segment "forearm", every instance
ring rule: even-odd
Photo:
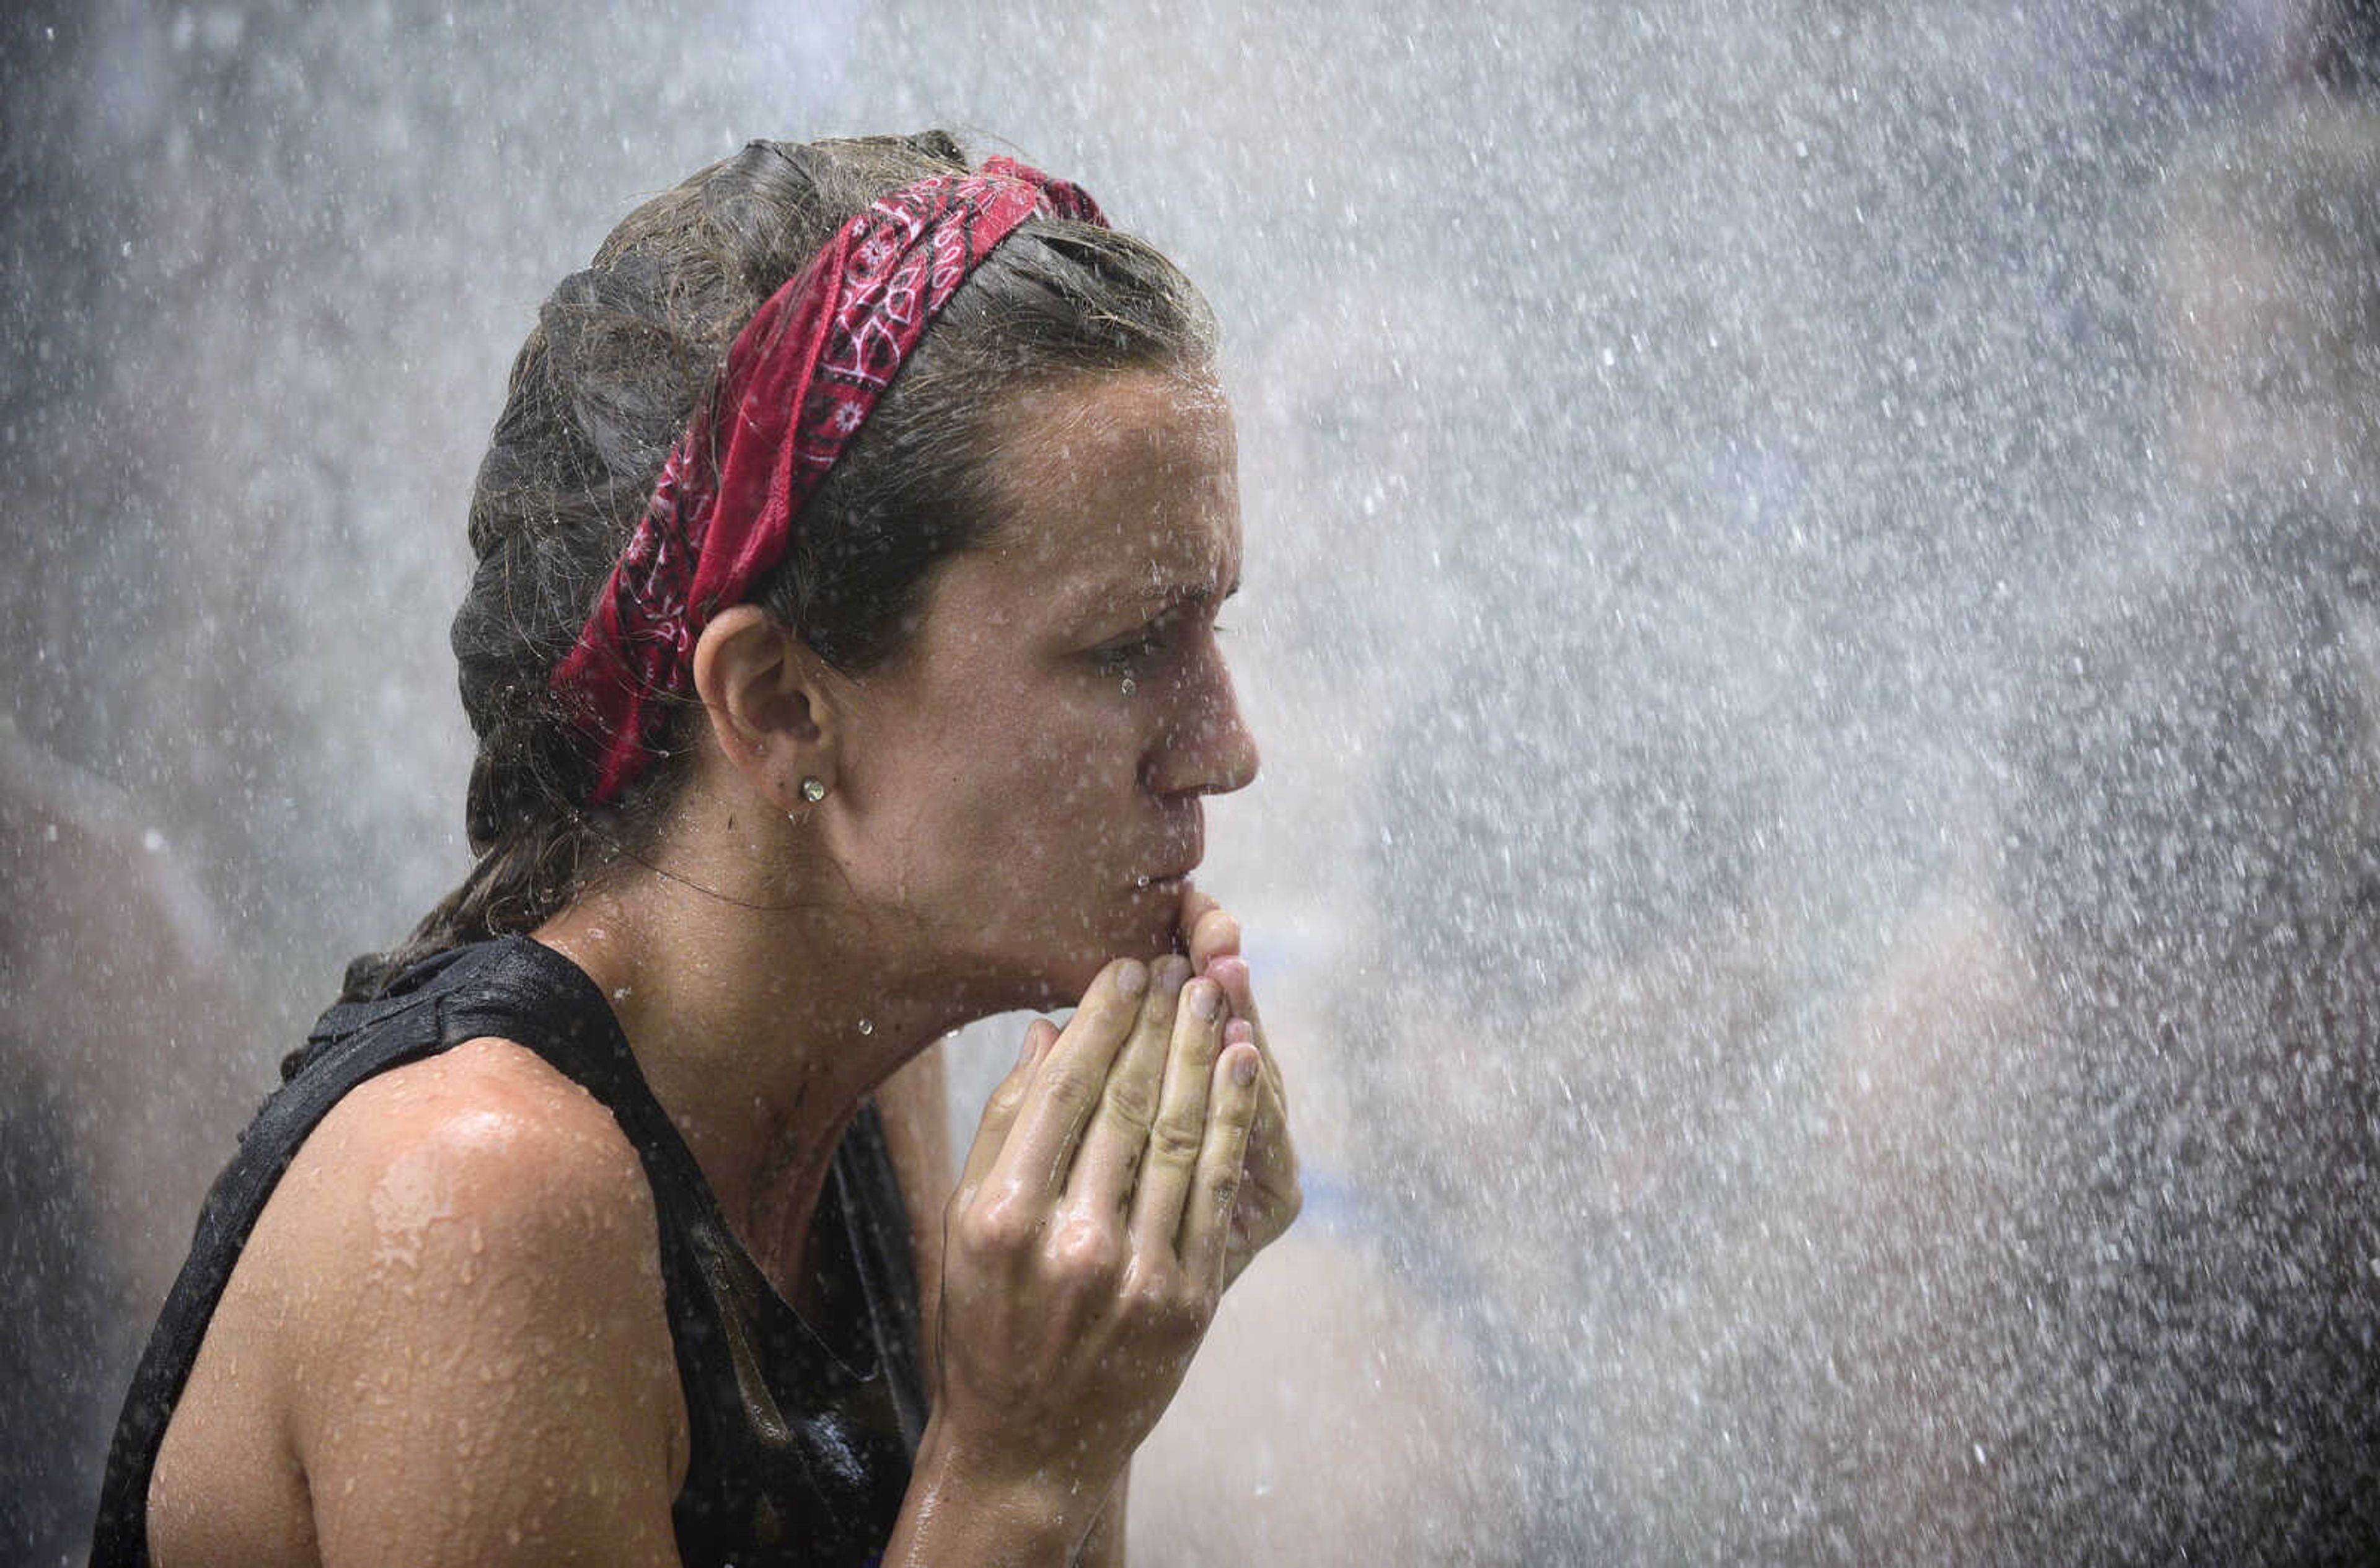
[[[978,1565],[982,1568],[1070,1568],[1098,1516],[1088,1491],[1000,1478],[995,1471],[945,1439],[939,1427],[930,1423],[921,1444],[895,1531],[882,1560],[886,1568],[934,1568],[938,1565]]]

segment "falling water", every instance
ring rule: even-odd
[[[1242,914],[1309,1164],[1306,1218],[1244,1282],[1134,1477],[1133,1550],[1143,1563],[1957,1560],[2313,1554],[2374,1522],[2373,881],[2380,654],[2369,545],[2380,133],[2371,33],[2325,1],[1424,6],[694,4],[686,7],[30,2],[0,20],[5,473],[14,569],[1,578],[0,1038],[0,1556],[62,1562],[85,1526],[104,1428],[213,1167],[350,954],[390,941],[457,877],[467,743],[443,629],[468,576],[463,506],[510,356],[543,294],[630,204],[747,140],[946,125],[1077,178],[1202,281],[1226,327],[1248,524],[1247,590],[1225,618],[1265,776],[1212,811],[1204,883]],[[960,1040],[956,1076],[978,1097],[1014,1050],[1013,1019]]]

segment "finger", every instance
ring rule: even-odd
[[[1148,1139],[1133,1201],[1132,1235],[1135,1252],[1150,1258],[1172,1253],[1183,1209],[1202,1148],[1214,1061],[1220,1051],[1226,1015],[1223,994],[1211,981],[1201,978],[1185,986],[1176,1014],[1161,1097]]]
[[[1185,926],[1186,944],[1195,970],[1204,974],[1220,958],[1240,953],[1242,932],[1237,919],[1227,911],[1208,901],[1208,906],[1190,925]]]
[[[1067,1183],[1068,1199],[1088,1211],[1113,1214],[1121,1210],[1131,1190],[1158,1107],[1180,992],[1191,977],[1188,960],[1170,954],[1150,966],[1150,982],[1131,1036],[1116,1056]]]
[[[1189,954],[1191,939],[1200,922],[1208,914],[1220,908],[1219,901],[1192,883],[1185,882],[1177,918],[1177,942],[1179,951]],[[1204,966],[1194,960],[1194,970]]]
[[[1048,1018],[1035,1018],[1026,1027],[1020,1054],[1013,1070],[992,1092],[963,1164],[956,1192],[963,1198],[975,1190],[990,1172],[1026,1099],[1036,1064],[1060,1036],[1057,1027]]]
[[[1257,1095],[1258,1072],[1253,1045],[1241,1040],[1225,1049],[1211,1076],[1205,1134],[1182,1224],[1179,1257],[1192,1280],[1220,1285]]]
[[[1260,1030],[1261,1025],[1253,991],[1252,975],[1248,962],[1237,953],[1238,933],[1235,926],[1231,934],[1232,945],[1230,951],[1216,954],[1199,971],[1223,990],[1233,1015],[1245,1018]]]
[[[1277,1084],[1259,1072],[1257,1086],[1257,1100],[1244,1158],[1244,1176],[1232,1240],[1234,1246],[1261,1247],[1287,1228],[1302,1204],[1299,1164]]]
[[[1269,1173],[1278,1166],[1293,1174],[1296,1161],[1290,1144],[1285,1092],[1268,1055],[1259,1051],[1259,1069],[1257,1107],[1251,1128],[1250,1170],[1269,1186],[1280,1185],[1269,1179]]]
[[[1288,1098],[1278,1055],[1271,1050],[1254,994],[1250,969],[1245,960],[1235,954],[1216,959],[1204,973],[1223,988],[1233,1015],[1248,1020],[1254,1030],[1254,1041],[1259,1053],[1262,1095],[1256,1135],[1260,1141],[1266,1137],[1268,1122],[1276,1126],[1286,1123]]]
[[[1069,1023],[1040,1058],[1021,1110],[987,1178],[1007,1184],[1038,1201],[1054,1197],[1062,1187],[1085,1124],[1107,1078],[1114,1056],[1135,1024],[1148,980],[1148,966],[1127,958],[1111,963],[1092,984]]]

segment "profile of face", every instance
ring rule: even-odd
[[[1006,517],[985,544],[942,562],[929,580],[917,626],[902,651],[853,682],[826,847],[848,889],[886,930],[990,1007],[1072,1001],[1108,959],[1170,950],[1184,880],[1203,857],[1203,796],[1244,787],[1257,765],[1218,638],[1217,611],[1238,586],[1242,552],[1233,429],[1227,402],[1209,380],[1135,371],[1087,377],[1023,394],[1008,420],[1000,480]]]

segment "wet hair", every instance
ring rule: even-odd
[[[638,207],[601,243],[591,266],[556,287],[517,357],[470,506],[469,536],[479,566],[451,630],[464,706],[479,741],[466,803],[474,869],[397,949],[350,965],[347,997],[374,995],[405,966],[467,942],[534,929],[647,837],[683,784],[700,707],[682,700],[664,731],[665,759],[601,812],[588,808],[594,759],[548,687],[696,407],[712,392],[733,336],[774,291],[808,263],[844,222],[881,196],[925,176],[966,171],[965,154],[947,132],[791,145],[759,140]],[[915,628],[934,566],[987,541],[1002,524],[1006,416],[1018,393],[1087,376],[1132,371],[1205,373],[1215,357],[1214,318],[1193,284],[1147,242],[1095,225],[1038,215],[1025,222],[958,289],[826,482],[803,510],[789,556],[757,585],[751,600],[834,668],[858,674],[896,654]]]

